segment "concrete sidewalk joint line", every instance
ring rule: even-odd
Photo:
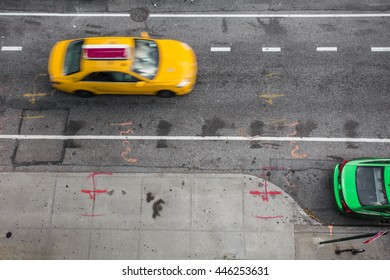
[[[176,141],[274,141],[285,142],[289,141],[308,142],[343,142],[376,143],[390,143],[390,139],[382,138],[338,138],[316,137],[269,137],[255,136],[251,137],[237,136],[144,136],[124,135],[120,136],[110,135],[19,135],[13,134],[15,135],[0,135],[0,139],[25,140],[134,140],[132,141],[143,140],[155,141],[159,140]]]

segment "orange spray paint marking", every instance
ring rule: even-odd
[[[330,225],[328,226],[329,230],[329,235],[332,236],[333,230],[333,225]]]
[[[125,134],[131,134],[135,132],[131,129],[129,129],[125,131],[121,131],[120,134],[122,136]]]
[[[300,148],[299,145],[296,144],[292,151],[291,152],[291,156],[294,158],[303,159],[301,158],[305,158],[309,155],[306,153],[297,154],[297,152]]]

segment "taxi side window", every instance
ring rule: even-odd
[[[91,73],[82,80],[84,81],[105,82],[136,82],[139,80],[138,79],[126,73],[118,72],[95,72]]]
[[[120,72],[110,72],[112,79],[112,81],[117,82],[137,82],[138,80],[138,79],[128,74]]]

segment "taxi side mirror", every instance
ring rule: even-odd
[[[149,34],[147,33],[149,32],[141,32],[141,37],[144,38],[150,38]]]

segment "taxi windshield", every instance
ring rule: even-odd
[[[68,46],[65,59],[64,68],[64,75],[68,75],[79,72],[80,70],[80,63],[82,52],[82,48],[83,40],[78,40],[70,43]]]
[[[135,39],[135,48],[134,61],[131,70],[136,73],[144,77],[149,79],[153,79],[157,72],[159,61],[159,57],[157,45],[154,41],[150,40],[139,39]]]

